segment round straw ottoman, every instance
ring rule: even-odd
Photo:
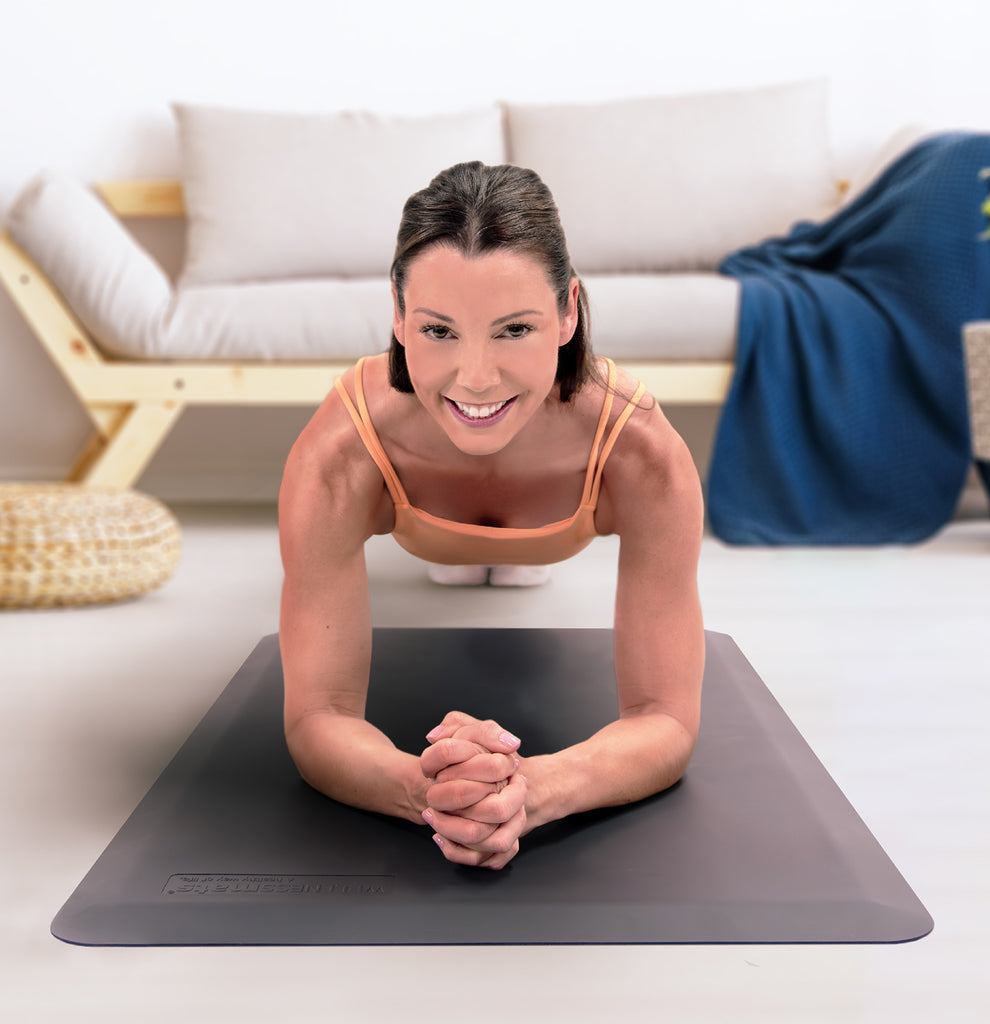
[[[980,460],[990,460],[990,321],[978,321],[964,325],[963,333],[969,409],[974,456]]]
[[[990,321],[978,321],[964,325],[963,335],[972,448],[977,467],[987,493],[990,494]]]
[[[81,605],[115,601],[143,594],[167,581],[180,559],[181,539],[178,523],[169,510],[153,498],[137,492],[86,488],[70,484],[0,484],[0,609]]]

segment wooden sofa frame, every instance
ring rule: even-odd
[[[42,272],[5,232],[0,238],[0,280],[32,330],[85,409],[95,429],[66,480],[93,487],[128,488],[136,482],[185,408],[196,405],[245,406],[278,405],[319,406],[337,376],[351,366],[351,361],[294,362],[132,361],[107,357]],[[724,399],[733,370],[732,362],[655,362],[622,362],[632,375],[642,380],[662,404],[719,404]],[[181,217],[185,214],[181,183],[173,181],[129,181],[98,184],[94,189],[120,218]]]

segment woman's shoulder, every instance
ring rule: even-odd
[[[624,454],[628,458],[644,458],[654,461],[665,461],[676,456],[684,443],[665,414],[659,402],[640,381],[616,364],[613,378],[606,386],[612,391],[612,405],[609,422],[614,424],[624,413],[628,416],[620,434],[624,441],[615,450]]]
[[[602,503],[614,513],[617,522],[632,517],[649,519],[655,516],[683,515],[693,517],[701,512],[701,489],[697,468],[686,443],[668,419],[654,396],[645,390],[637,394],[639,382],[620,369],[616,372],[613,420],[630,404],[632,408],[603,470]]]
[[[295,503],[311,511],[319,509],[325,514],[348,517],[357,523],[369,515],[376,520],[384,490],[382,475],[369,453],[350,408],[356,406],[355,370],[352,366],[340,379],[346,398],[335,383],[293,444],[286,462],[280,495],[280,504]],[[366,364],[363,375],[367,381],[369,374]]]

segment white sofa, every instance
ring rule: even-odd
[[[59,339],[45,344],[60,362],[89,345],[71,382],[91,413],[98,435],[70,478],[96,483],[130,483],[142,469],[185,402],[210,400],[210,367],[236,367],[239,387],[228,381],[219,401],[278,401],[293,389],[265,384],[264,368],[328,363],[338,367],[388,346],[391,306],[388,272],[403,201],[442,168],[469,159],[525,165],[539,172],[556,196],[573,261],[590,294],[593,347],[644,374],[662,401],[718,399],[731,373],[739,289],[737,281],[716,273],[720,260],[734,249],[786,231],[796,220],[824,218],[841,203],[828,138],[827,84],[818,80],[736,92],[556,105],[512,104],[432,117],[386,117],[366,113],[288,114],[177,105],[175,111],[182,162],[181,205],[187,220],[185,267],[173,282],[90,188],[62,174],[44,173],[28,184],[9,212],[0,275],[40,337],[49,318],[44,305],[16,292],[41,278],[63,305]],[[650,367],[713,367],[707,388],[683,393],[650,376]],[[134,418],[143,399],[143,427],[132,426],[129,461],[120,461],[124,443],[112,424]],[[98,362],[117,379],[87,396],[82,382]],[[137,370],[165,367],[160,387]],[[116,444],[117,469],[96,470]]]

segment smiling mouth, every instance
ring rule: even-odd
[[[501,419],[514,402],[515,397],[502,401],[482,405],[461,403],[446,397],[448,405],[459,419],[475,426],[489,425]]]

